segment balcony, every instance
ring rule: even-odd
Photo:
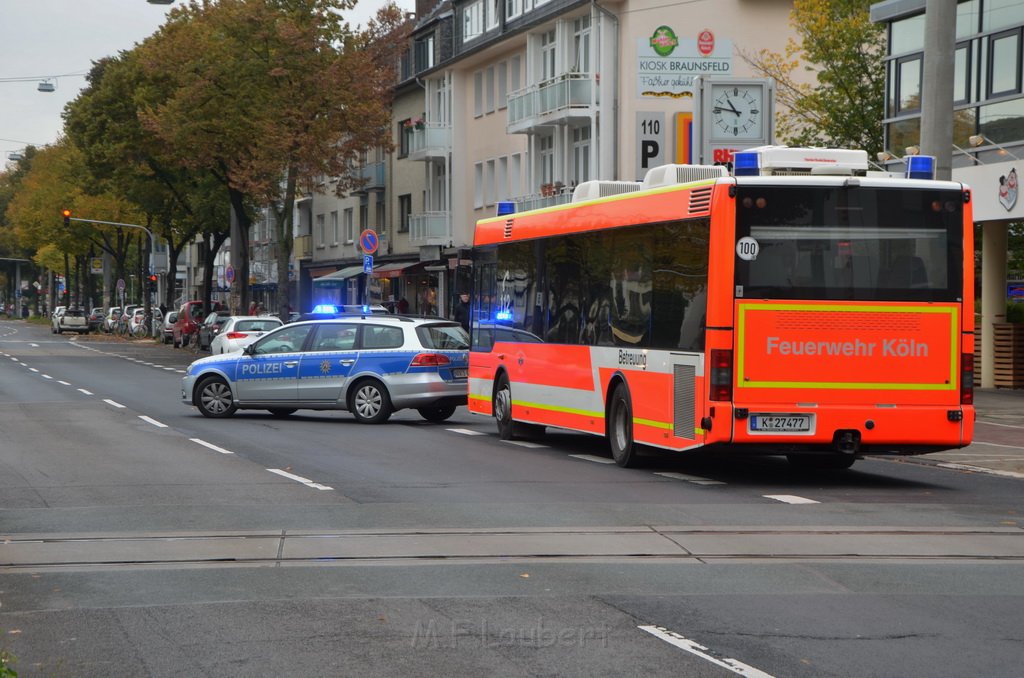
[[[367,164],[358,168],[357,175],[364,183],[357,192],[365,192],[377,190],[384,190],[386,187],[386,163],[382,161]]]
[[[293,245],[293,250],[292,254],[295,259],[312,259],[312,235],[302,235],[294,238]]]
[[[596,101],[596,80],[589,74],[567,73],[514,92],[508,96],[508,118],[507,129],[508,133],[525,133],[540,125],[564,124],[575,118],[588,117],[591,107]]]
[[[450,211],[435,211],[410,215],[409,220],[410,243],[414,246],[437,245],[447,246],[452,240],[452,225]]]
[[[518,197],[512,199],[516,206],[516,212],[550,207],[571,202],[574,188],[563,186],[559,183],[541,185],[541,193]]]
[[[446,158],[452,149],[452,132],[450,124],[440,123],[424,123],[422,128],[418,126],[413,128],[409,144],[409,159],[417,161],[426,161]]]

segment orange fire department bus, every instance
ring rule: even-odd
[[[913,159],[907,178],[868,172],[864,151],[766,147],[737,155],[734,177],[721,167],[669,166],[652,169],[643,182],[588,182],[576,188],[573,203],[479,221],[475,233],[469,396],[470,411],[495,417],[502,438],[558,427],[607,437],[614,461],[625,467],[636,461],[637,444],[679,451],[706,448],[786,455],[795,466],[847,469],[862,454],[917,454],[969,445],[973,429],[973,232],[969,189],[958,183],[932,180],[928,157]]]

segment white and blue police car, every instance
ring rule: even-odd
[[[324,410],[348,410],[362,423],[384,423],[396,409],[415,408],[427,421],[440,422],[450,418],[458,406],[467,404],[469,336],[459,323],[444,320],[383,315],[368,315],[290,323],[270,332],[240,351],[202,358],[190,364],[182,381],[182,402],[197,407],[205,417],[219,418],[231,416],[239,409],[264,409],[276,416],[287,416],[299,409]]]

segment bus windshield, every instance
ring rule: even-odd
[[[748,185],[737,188],[737,239],[746,238],[747,245],[736,261],[736,296],[744,298],[865,301],[878,300],[949,302],[961,298],[963,194],[956,190],[822,186],[787,187],[764,185]]]

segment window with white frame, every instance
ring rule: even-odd
[[[503,109],[507,107],[508,84],[507,77],[507,63],[503,61],[498,64],[496,68],[497,80],[497,104],[499,109]]]
[[[554,182],[554,134],[543,135],[538,137],[538,145],[540,166],[539,167],[540,178],[542,184],[549,184]]]
[[[578,18],[574,20],[574,35],[573,42],[574,52],[573,67],[576,73],[590,73],[590,49],[591,27],[591,17],[587,15]]]
[[[588,126],[572,128],[572,176],[573,182],[577,184],[589,180],[590,176],[590,161],[591,129],[589,125]]]
[[[490,159],[485,162],[484,171],[484,206],[494,205],[496,192],[495,185],[495,159]]]
[[[556,34],[555,29],[544,32],[540,35],[541,51],[541,67],[540,80],[545,81],[553,78],[556,74],[556,42],[555,38]]]
[[[508,156],[502,156],[497,159],[495,182],[496,192],[496,199],[499,201],[507,200],[509,197],[508,174]]]
[[[330,214],[330,227],[333,245],[337,245],[339,241],[339,227],[338,212],[333,210]]]
[[[514,19],[522,14],[523,10],[523,5],[522,0],[506,0],[505,6],[506,16],[506,20]]]
[[[354,213],[352,208],[346,208],[343,213],[345,243],[351,243],[354,239]]]
[[[520,196],[522,193],[522,155],[517,153],[510,156],[509,185],[510,196]]]
[[[512,57],[509,62],[509,87],[510,91],[514,92],[520,89],[521,85],[521,57],[517,55]]]
[[[359,216],[358,229],[361,230],[369,228],[369,208],[366,202],[360,204],[359,209]]]
[[[499,0],[487,0],[486,30],[490,31],[498,27],[499,21]]]
[[[321,246],[325,246],[326,242],[325,221],[325,214],[318,214],[316,217],[317,239]]]
[[[474,73],[474,116],[479,117],[483,115],[483,110],[484,94],[483,90],[484,82],[483,71],[478,71]]]
[[[479,208],[483,207],[484,201],[484,190],[483,183],[484,179],[483,174],[483,163],[474,163],[474,208]]]
[[[398,196],[399,226],[399,231],[404,233],[409,231],[409,225],[412,212],[412,194],[403,194]]]
[[[485,94],[486,104],[485,113],[493,113],[495,109],[495,75],[494,66],[489,66],[485,72]]]
[[[484,0],[477,0],[463,8],[463,33],[462,38],[463,42],[467,42],[476,38],[483,34],[484,30],[484,17],[485,7]]]

